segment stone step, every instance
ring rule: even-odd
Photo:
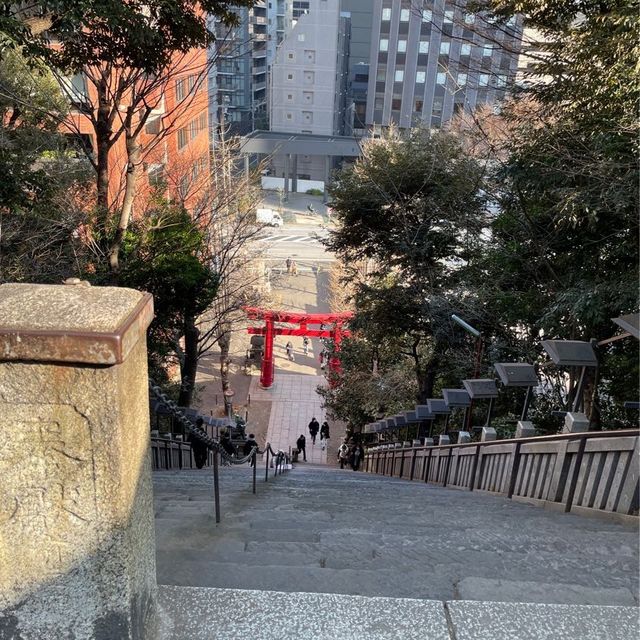
[[[160,586],[159,591],[159,627],[155,635],[158,640],[193,640],[197,638],[271,640],[579,640],[629,640],[639,635],[638,612],[635,607],[576,606],[520,603],[420,600],[332,594],[167,586]]]

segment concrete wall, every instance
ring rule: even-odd
[[[334,110],[336,91],[336,71],[339,19],[339,0],[312,0],[309,13],[301,16],[291,32],[278,49],[271,73],[270,127],[272,131],[329,135],[334,134]]]
[[[324,191],[325,185],[324,181],[316,180],[306,180],[298,179],[296,193],[306,193],[307,190],[316,189]],[[262,188],[268,190],[276,190],[280,189],[284,190],[284,178],[268,177],[262,177]],[[291,180],[289,180],[289,188],[291,188]]]

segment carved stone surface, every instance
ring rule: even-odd
[[[471,436],[469,432],[465,431],[460,431],[458,434],[458,444],[460,444],[469,443],[471,440]]]
[[[49,362],[45,352],[39,361],[0,361],[0,638],[31,640],[42,638],[69,638],[75,640],[142,640],[154,607],[156,590],[154,537],[149,449],[149,424],[145,332],[127,349],[124,363],[111,366]],[[53,296],[46,323],[61,335],[67,326],[77,326],[77,319],[69,318],[63,295]],[[129,318],[143,295],[134,291],[127,309],[121,309],[118,317]],[[91,287],[58,287],[73,292],[74,305],[79,293],[91,292]],[[8,325],[0,307],[0,327]]]

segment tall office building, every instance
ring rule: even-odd
[[[393,123],[405,129],[423,121],[427,126],[439,127],[461,109],[471,111],[482,104],[495,104],[504,98],[505,90],[516,74],[521,35],[520,23],[513,19],[504,24],[493,23],[486,16],[465,10],[466,2],[458,0],[371,0],[373,15],[365,124],[375,131]]]
[[[292,0],[259,0],[251,9],[239,7],[235,9],[239,17],[239,25],[231,29],[220,23],[214,25],[217,40],[210,50],[210,55],[216,59],[212,66],[209,79],[211,120],[234,134],[241,135],[256,129],[264,129],[268,127],[267,99],[270,67],[275,58],[276,50],[291,28],[292,20]]]

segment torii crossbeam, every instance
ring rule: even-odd
[[[340,361],[338,355],[342,338],[350,336],[350,332],[343,328],[344,323],[353,317],[352,312],[317,314],[306,314],[283,311],[268,310],[246,306],[245,311],[250,320],[265,320],[265,327],[248,327],[248,334],[265,335],[264,352],[262,362],[260,384],[263,388],[270,388],[274,380],[273,342],[275,335],[282,335],[305,336],[332,339],[334,347],[332,356],[329,362],[329,371],[340,372]],[[275,327],[275,323],[299,324],[298,328]],[[330,329],[309,329],[309,325],[331,325]]]

